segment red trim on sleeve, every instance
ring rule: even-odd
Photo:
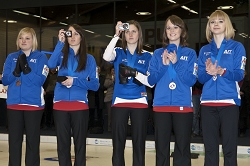
[[[223,73],[219,76],[223,76],[226,72],[226,69],[224,69]]]

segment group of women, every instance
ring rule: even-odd
[[[111,119],[113,150],[112,162],[113,166],[125,166],[124,151],[126,141],[128,117],[131,121],[131,132],[133,148],[133,166],[145,166],[145,144],[147,129],[148,107],[146,87],[155,87],[153,104],[155,131],[156,166],[170,166],[170,140],[172,129],[175,135],[175,144],[173,160],[173,166],[191,166],[190,139],[192,128],[193,111],[192,104],[192,87],[197,79],[204,84],[201,99],[201,109],[205,154],[205,166],[219,166],[219,155],[220,131],[225,165],[237,166],[237,136],[240,99],[238,82],[243,79],[246,61],[246,53],[242,44],[233,40],[234,36],[234,30],[231,22],[227,14],[220,10],[216,10],[209,17],[206,29],[206,37],[209,43],[201,48],[198,59],[195,51],[188,47],[187,38],[188,40],[187,27],[182,19],[175,15],[169,16],[166,20],[163,35],[162,48],[156,49],[152,55],[143,49],[142,29],[139,23],[134,20],[128,21],[129,29],[124,30],[122,27],[123,23],[118,21],[115,29],[116,33],[108,45],[103,55],[103,59],[114,64],[115,80],[111,111]],[[26,133],[26,166],[40,166],[39,149],[39,126],[44,104],[42,98],[42,86],[48,73],[48,68],[59,66],[58,79],[55,90],[54,101],[54,115],[57,138],[59,165],[64,166],[72,165],[70,149],[72,134],[75,147],[75,166],[81,166],[86,165],[86,140],[89,116],[87,94],[88,90],[97,90],[99,85],[95,59],[86,52],[86,41],[81,27],[73,23],[68,30],[60,30],[58,35],[59,40],[51,57],[48,62],[46,56],[37,51],[37,40],[33,28],[25,28],[21,30],[17,38],[18,52],[8,55],[4,66],[3,77],[3,85],[9,85],[7,102],[9,122],[9,166],[20,165],[21,160],[22,138],[24,126]],[[122,40],[121,47],[115,47],[121,35]]]

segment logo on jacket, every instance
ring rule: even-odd
[[[194,63],[193,76],[194,74],[197,78],[198,73],[197,75],[198,69],[198,64],[196,63]]]
[[[180,59],[181,60],[187,61],[188,60],[188,56],[181,56]]]
[[[44,65],[42,73],[45,77],[47,77],[49,72],[49,69],[47,65]]]
[[[232,50],[226,50],[225,49],[224,54],[231,54],[232,52]]]
[[[30,59],[30,62],[36,63],[37,59]]]
[[[211,52],[204,52],[204,56],[205,55],[207,56],[211,54]]]
[[[246,61],[246,57],[242,56],[241,65],[241,69],[244,70],[245,70]]]
[[[138,64],[145,64],[145,60],[138,60]]]

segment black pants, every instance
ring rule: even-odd
[[[170,144],[171,134],[172,128],[173,128],[175,136],[175,144],[173,160],[173,165],[176,166],[191,166],[191,161],[190,142],[192,129],[192,125],[193,113],[177,113],[159,112],[155,112],[154,114],[155,132],[155,136],[156,158],[156,166],[169,166],[170,164]]]
[[[133,166],[144,166],[145,164],[145,144],[147,129],[147,124],[148,112],[147,108],[143,109],[137,108],[122,108],[112,107],[111,110],[112,130],[113,152],[112,160],[113,166],[125,166],[124,156],[124,152],[127,134],[128,118],[130,114],[131,122],[131,133],[132,137],[133,153]]]
[[[63,111],[55,110],[53,111],[54,115],[55,125],[57,137],[57,149],[59,161],[59,165],[62,166],[70,166],[72,165],[71,158],[71,128],[73,137],[75,154],[75,159],[74,166],[85,166],[86,164],[86,141],[88,125],[89,112],[88,110],[74,111]]]
[[[94,109],[96,108],[89,108],[89,128],[98,127],[103,127],[103,110],[98,108]],[[97,123],[95,123],[95,110],[97,114]]]
[[[26,137],[26,146],[25,165],[28,166],[40,166],[40,153],[39,149],[40,145],[40,124],[43,112],[44,111],[38,110],[40,111],[30,111],[16,110],[12,110],[8,109],[7,111],[8,115],[8,119],[9,139],[9,166],[20,166],[21,164],[22,152],[23,132],[25,127]]]
[[[110,102],[106,102],[106,108],[108,116],[108,124],[107,122],[108,126],[108,131],[111,131],[112,127],[111,126],[111,109],[112,101],[108,101]]]
[[[45,98],[45,102],[44,117],[44,124],[42,124],[47,126],[45,127],[52,127],[53,123],[54,125],[53,114],[53,103],[54,93],[46,93]]]
[[[238,132],[238,128],[239,106],[223,106],[217,107],[205,106],[201,106],[201,111],[203,131],[203,137],[205,149],[205,166],[219,166],[219,154],[220,134],[221,131],[222,146],[224,157],[224,166],[237,166],[237,148]]]

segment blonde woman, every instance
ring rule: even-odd
[[[246,53],[243,45],[240,43],[233,40],[235,34],[234,29],[228,16],[226,13],[220,10],[217,10],[211,14],[207,23],[206,30],[206,38],[209,43],[201,48],[198,60],[198,79],[200,83],[204,84],[201,97],[201,111],[202,123],[203,137],[205,149],[205,166],[219,166],[219,144],[222,140],[222,146],[224,157],[224,165],[229,166],[237,166],[237,144],[238,130],[239,108],[241,102],[240,95],[240,91],[238,83],[240,81],[244,78],[244,73],[246,61]],[[220,138],[220,132],[221,134],[221,141]]]
[[[48,74],[48,70],[47,63],[48,61],[46,56],[37,50],[37,39],[35,31],[31,28],[28,27],[21,29],[17,37],[16,43],[18,51],[13,53],[9,54],[5,62],[2,80],[4,85],[8,85],[7,100],[8,125],[9,135],[9,166],[21,165],[23,134],[25,128],[26,138],[26,143],[25,166],[40,166],[40,160],[39,150],[40,142],[40,124],[43,112],[44,105],[43,92],[43,84]]]

